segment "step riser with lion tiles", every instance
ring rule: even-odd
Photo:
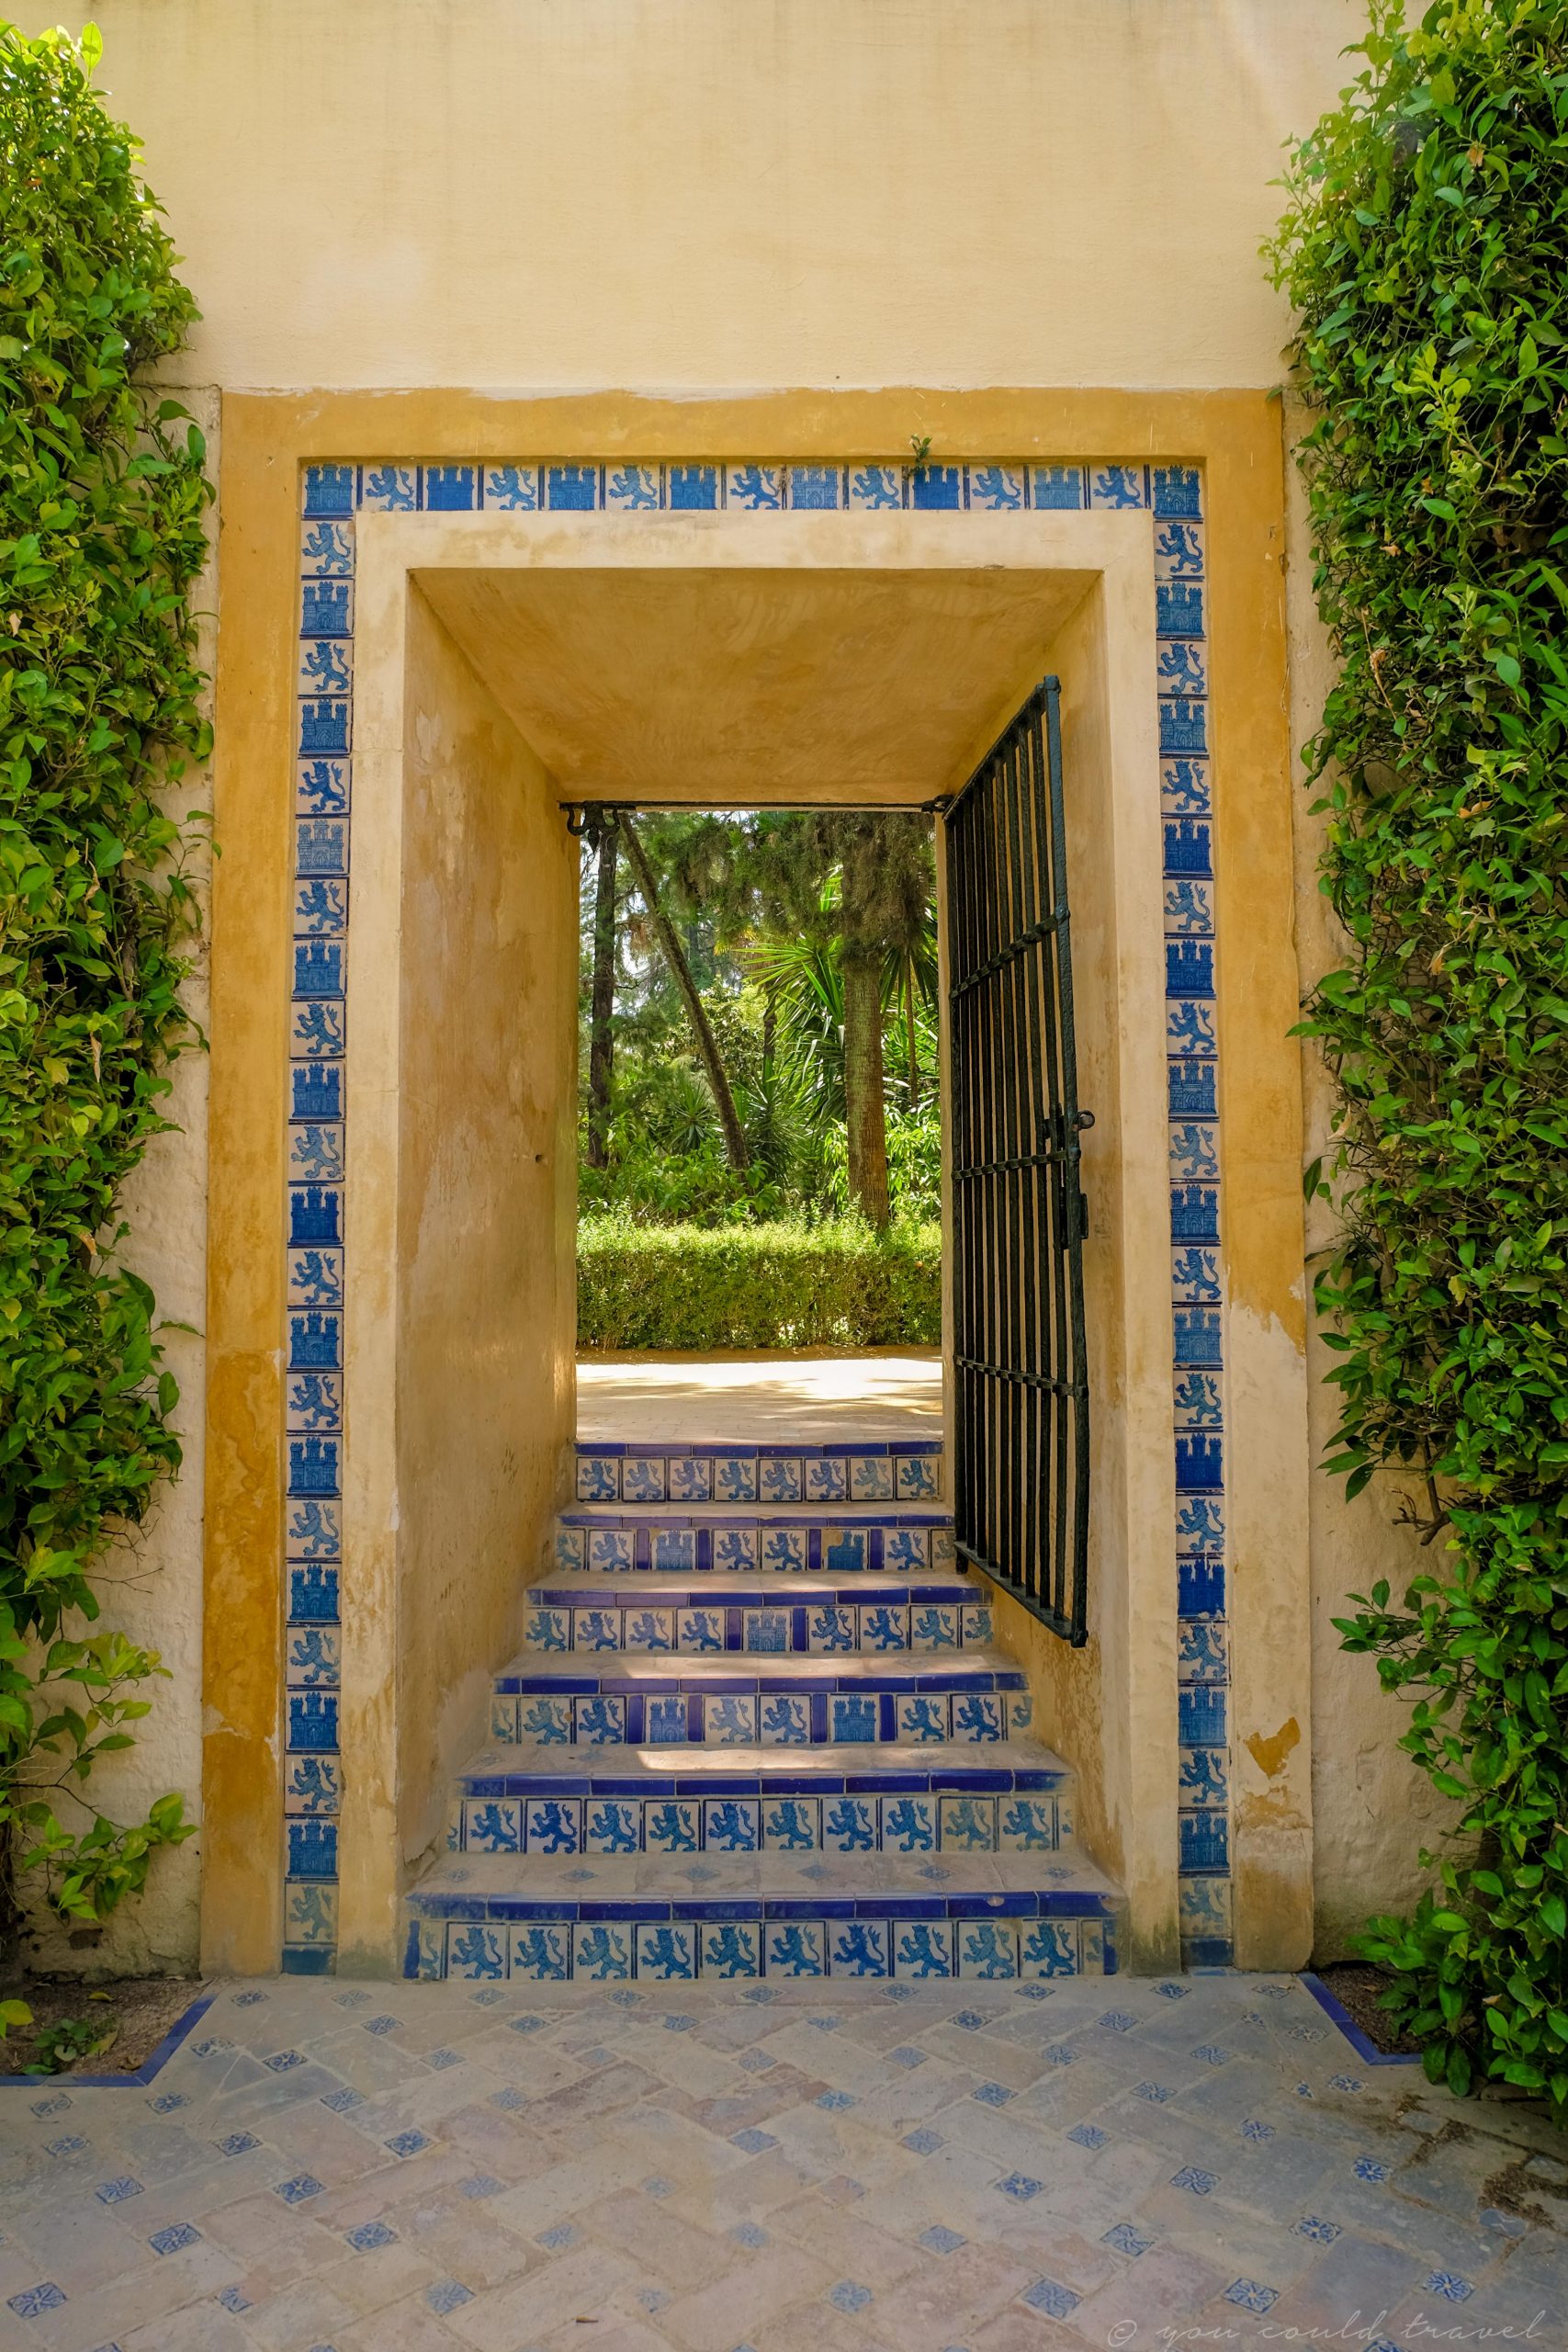
[[[826,1576],[785,1581],[710,1578],[701,1583],[631,1577],[568,1582],[552,1578],[531,1592],[524,1638],[538,1653],[582,1656],[604,1652],[688,1655],[750,1654],[819,1656],[942,1652],[988,1647],[994,1639],[992,1611],[976,1585],[956,1577],[914,1580],[870,1576],[844,1584]]]
[[[1105,1917],[904,1917],[892,1905],[864,1919],[840,1916],[846,1906],[823,1905],[818,1915],[798,1918],[738,1917],[730,1902],[722,1919],[705,1917],[703,1905],[668,1906],[668,1916],[601,1919],[535,1906],[532,1914],[485,1920],[412,1920],[406,1973],[412,1976],[455,1976],[484,1981],[684,1982],[745,1979],[1034,1980],[1115,1971],[1111,1921]]]
[[[953,1572],[955,1560],[952,1523],[931,1513],[858,1512],[852,1521],[843,1516],[759,1512],[749,1521],[716,1511],[702,1519],[655,1505],[644,1512],[591,1510],[561,1515],[555,1537],[555,1566],[559,1573],[742,1574],[853,1576],[869,1571],[913,1575]]]
[[[791,1793],[761,1776],[726,1776],[727,1793],[707,1794],[711,1780],[691,1790],[671,1780],[665,1793],[564,1795],[543,1775],[480,1772],[466,1776],[473,1790],[459,1804],[448,1841],[454,1849],[489,1853],[657,1854],[804,1852],[975,1855],[1000,1851],[1056,1852],[1072,1825],[1046,1774],[986,1775],[1030,1783],[1000,1792],[964,1788],[962,1775],[949,1770],[939,1788],[921,1785],[919,1772],[898,1772],[895,1789],[863,1791],[849,1774],[827,1791]]]
[[[412,1889],[405,1906],[407,1973],[493,1981],[1039,1977],[1114,1970],[1122,1894],[1073,1844],[1071,1770],[1033,1739],[1027,1678],[996,1645],[988,1589],[955,1566],[939,1441],[810,1442],[773,1442],[580,1446],[576,1504],[558,1520],[554,1571],[526,1597],[524,1654],[494,1677],[491,1746],[457,1776],[446,1856]]]

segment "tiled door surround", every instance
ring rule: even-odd
[[[364,514],[631,517],[677,514],[1148,515],[1156,632],[1149,692],[1158,710],[1158,764],[1146,787],[1162,812],[1170,1291],[1176,1519],[1169,1550],[1177,1597],[1180,1921],[1189,1956],[1217,1961],[1230,1955],[1230,1783],[1221,1231],[1220,1042],[1214,1022],[1216,930],[1205,603],[1208,587],[1201,473],[1196,466],[1096,461],[1038,465],[998,461],[916,469],[894,464],[320,463],[302,468],[296,707],[294,942],[290,974],[286,1215],[288,1559],[285,1967],[306,1973],[332,1967],[335,1939],[341,1763],[337,1710],[344,1476],[343,1363],[354,1272],[344,1257],[344,1204],[353,1147],[346,1114],[357,523]]]

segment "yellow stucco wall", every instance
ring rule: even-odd
[[[663,401],[613,395],[500,402],[456,393],[236,398],[226,403],[225,528],[231,534],[219,684],[218,815],[248,846],[244,870],[220,869],[214,1094],[214,1225],[246,1236],[275,1219],[284,1181],[279,1105],[252,1080],[275,1046],[269,1002],[285,992],[288,934],[270,888],[295,723],[288,651],[295,621],[298,468],[301,460],[418,447],[429,458],[592,454],[619,443],[651,459],[767,450],[798,458],[894,447],[907,395],[793,393],[754,401]],[[412,577],[472,650],[503,663],[506,641],[477,623],[489,604],[449,594],[454,579],[510,564],[731,569],[750,597],[758,566],[948,564],[976,581],[990,563],[1100,582],[1105,650],[1092,662],[1070,632],[1074,589],[1060,642],[1087,679],[1101,677],[1099,775],[1085,779],[1118,839],[1088,857],[1089,909],[1129,893],[1104,932],[1098,977],[1134,1010],[1135,971],[1158,972],[1153,697],[1147,692],[1154,537],[1147,514],[1096,515],[656,517],[361,516],[356,597],[356,768],[367,757],[374,784],[402,727],[406,586]],[[1199,464],[1207,481],[1210,671],[1222,746],[1215,802],[1222,837],[1235,840],[1223,886],[1246,916],[1289,903],[1290,870],[1277,845],[1289,822],[1282,622],[1282,482],[1279,407],[1261,395],[1007,391],[923,395],[946,447],[959,455],[1098,449]],[[267,1481],[279,1513],[281,1468],[252,1425],[282,1397],[276,1349],[265,1365],[250,1344],[278,1308],[275,1275],[259,1259],[228,1269],[214,1287],[214,1413],[224,1432],[209,1454],[209,1590],[239,1604],[209,1620],[208,1683],[212,1722],[203,1938],[215,1962],[265,1967],[273,1910],[256,1883],[276,1796],[265,1772],[237,1773],[232,1758],[270,1753],[276,1692],[253,1671],[276,1594],[277,1552],[262,1542]],[[1122,1329],[1100,1359],[1104,1396],[1138,1381],[1159,1425],[1122,1446],[1125,1547],[1109,1561],[1100,1679],[1077,1703],[1093,1804],[1140,1906],[1139,1957],[1164,1962],[1172,1872],[1157,1849],[1174,1784],[1169,1731],[1170,1588],[1154,1609],[1140,1586],[1168,1560],[1168,1464],[1169,1331],[1162,1285],[1122,1284]],[[1270,919],[1220,985],[1220,1031],[1256,1080],[1226,1103],[1233,1147],[1248,1182],[1227,1224],[1233,1300],[1293,1341],[1298,1382],[1302,1336],[1296,1054],[1286,1035],[1295,986],[1288,922]],[[1139,1079],[1127,1046],[1115,1054],[1123,1220],[1115,1246],[1128,1267],[1141,1247],[1163,1261],[1159,979],[1150,977],[1138,1033],[1153,1061]],[[1272,1596],[1267,1682],[1307,1722],[1304,1498],[1297,1498],[1256,1567]],[[1254,1380],[1243,1326],[1231,1428],[1230,1510],[1238,1526],[1258,1527],[1280,1493],[1280,1393]],[[1285,1965],[1304,1956],[1308,1854],[1301,1839],[1278,1889],[1258,1883],[1237,1927],[1257,1959]],[[345,1747],[344,1887],[351,1838],[384,1891],[391,1841],[362,1837]],[[1283,1758],[1283,1785],[1304,1823],[1308,1748]],[[993,680],[976,703],[974,755],[995,723]],[[362,942],[367,866],[355,851],[355,940]],[[1152,1190],[1140,1216],[1127,1175],[1140,1158]],[[351,1525],[363,1501],[353,1449],[344,1506]],[[1043,1724],[1067,1727],[1042,1668]],[[364,1947],[380,1950],[385,1894]]]
[[[450,1776],[488,1736],[489,1673],[519,1645],[523,1594],[551,1511],[565,1496],[573,1418],[576,854],[558,816],[555,784],[420,594],[400,581],[379,615],[362,582],[361,634],[387,640],[388,693],[361,679],[362,723],[355,753],[355,909],[348,975],[355,1016],[347,1107],[355,1156],[344,1248],[357,1272],[345,1359],[345,1419],[353,1430],[342,1581],[344,1810],[339,1917],[341,1965],[355,1973],[388,1967],[405,1877],[442,1845]]]
[[[252,410],[225,468],[220,594],[252,675],[286,672],[293,621],[272,585],[293,518],[295,454],[518,454],[517,416],[559,387],[633,387],[627,394],[538,410],[536,448],[716,454],[901,447],[930,432],[937,453],[1158,448],[1141,389],[1269,386],[1287,322],[1255,258],[1276,208],[1280,141],[1333,97],[1359,0],[994,0],[964,10],[926,0],[343,0],[328,17],[302,0],[101,0],[108,102],[135,123],[205,320],[170,373],[203,401],[271,388],[474,387],[479,398],[297,403],[287,453]],[[272,1825],[279,1815],[276,1666],[248,1632],[272,1610],[281,1291],[273,1226],[253,1176],[274,1169],[282,1117],[284,999],[259,936],[287,936],[286,807],[220,792],[216,1026],[240,1015],[265,1046],[244,1074],[213,1069],[213,1133],[222,1140],[203,1340],[180,1340],[187,1425],[199,1429],[204,1351],[216,1446],[209,1462],[205,1725],[193,1690],[203,1464],[164,1504],[129,1606],[175,1663],[125,1788],[190,1787],[203,1728],[209,1807]],[[1319,1917],[1335,1928],[1398,1889],[1418,1840],[1394,1717],[1326,1628],[1337,1598],[1404,1552],[1370,1501],[1350,1511],[1312,1481],[1314,1874]],[[186,1313],[206,1169],[206,1087],[192,1072],[177,1098],[186,1134],[161,1145],[131,1247],[170,1311]],[[1303,1841],[1305,1721],[1268,1678],[1239,1700],[1261,1743],[1238,1826],[1238,1881],[1248,1867],[1247,1826]],[[164,1964],[194,1956],[196,1844],[163,1863],[126,1949]],[[279,1943],[275,1855],[239,1838],[220,1860],[224,1912],[254,1952]],[[1298,514],[1284,589],[1295,671],[1288,720],[1297,741],[1310,727],[1322,669]],[[1303,1283],[1294,1312],[1233,1324],[1233,1374],[1255,1398],[1292,1375]],[[238,692],[225,703],[220,760],[233,775],[275,759],[274,713]],[[1276,1264],[1294,1212],[1283,1166],[1258,1231],[1232,1237],[1234,1265]],[[1305,1446],[1263,1477],[1242,1544],[1261,1556],[1276,1513],[1304,1476]],[[1296,808],[1295,885],[1307,962],[1326,954],[1310,877],[1313,828]],[[1279,435],[1242,436],[1233,490],[1261,467],[1278,500]],[[1287,924],[1286,802],[1268,800],[1263,821],[1283,894],[1266,920]],[[1279,696],[1221,775],[1245,779],[1287,717]],[[1292,1103],[1259,1098],[1242,1109],[1262,1152]],[[1030,387],[1100,387],[1093,435],[1070,402]],[[1270,1036],[1292,1012],[1275,975],[1256,1010]],[[844,406],[842,386],[919,388]],[[1292,1627],[1274,1625],[1258,1655],[1290,1656]],[[673,389],[680,431],[642,395]],[[1326,1099],[1308,1076],[1307,1116],[1320,1134]],[[1226,913],[1227,954],[1258,910]],[[1279,600],[1279,547],[1263,593]]]
[[[578,852],[560,820],[555,779],[511,724],[417,591],[409,599],[401,933],[419,951],[403,956],[398,1260],[406,1272],[398,1349],[402,1863],[412,1867],[445,1843],[450,1777],[489,1738],[490,1662],[520,1644],[524,1583],[546,1564],[543,1536],[552,1510],[574,1490],[570,1455],[574,1434]]]

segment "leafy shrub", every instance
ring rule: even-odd
[[[47,2075],[67,2072],[84,2060],[106,2054],[119,2038],[119,2018],[108,2011],[96,2017],[61,2019],[39,2031],[22,2073],[28,2075]]]
[[[714,1227],[637,1225],[622,1216],[584,1216],[578,1232],[578,1339],[582,1349],[692,1351],[738,1349],[931,1347],[940,1344],[941,1229],[935,1226],[897,1225],[880,1238],[858,1219]]]
[[[1296,154],[1273,268],[1302,316],[1294,356],[1317,418],[1305,444],[1319,600],[1340,665],[1309,761],[1329,820],[1321,881],[1349,941],[1346,962],[1317,988],[1304,1029],[1319,1039],[1340,1089],[1336,1150],[1308,1181],[1337,1201],[1344,1223],[1316,1295],[1335,1330],[1341,1416],[1335,1461],[1355,1493],[1384,1464],[1415,1474],[1404,1515],[1420,1526],[1433,1563],[1397,1600],[1381,1583],[1339,1625],[1348,1649],[1374,1655],[1384,1688],[1415,1701],[1404,1746],[1458,1810],[1456,1837],[1414,1918],[1377,1920],[1359,1948],[1400,1976],[1393,2006],[1426,2046],[1427,2072],[1461,2092],[1488,2075],[1540,2092],[1568,2119],[1568,8],[1562,0],[1441,0],[1408,32],[1395,0],[1374,0],[1364,72]]]
[[[104,112],[89,86],[97,34],[26,36],[0,21],[0,1831],[11,1867],[44,1867],[59,1908],[91,1920],[142,1882],[153,1850],[191,1834],[177,1797],[160,1799],[142,1824],[126,1829],[94,1813],[78,1793],[96,1756],[131,1745],[125,1724],[148,1712],[133,1690],[161,1669],[155,1654],[99,1630],[91,1567],[113,1534],[141,1519],[156,1484],[178,1464],[174,1380],[160,1365],[152,1295],[115,1257],[117,1193],[163,1120],[165,1065],[191,1035],[177,997],[196,905],[181,867],[182,835],[155,797],[207,744],[187,593],[205,559],[203,445],[182,408],[133,380],[144,365],[180,347],[195,311],[136,170],[133,139]],[[85,1812],[85,1828],[61,1825],[51,1791]]]

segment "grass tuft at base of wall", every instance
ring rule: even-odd
[[[637,1225],[626,1217],[584,1216],[578,1229],[578,1342],[580,1349],[701,1351],[739,1349],[935,1347],[941,1339],[941,1234],[937,1224],[899,1224],[879,1238],[859,1220],[785,1221],[717,1227]]]

